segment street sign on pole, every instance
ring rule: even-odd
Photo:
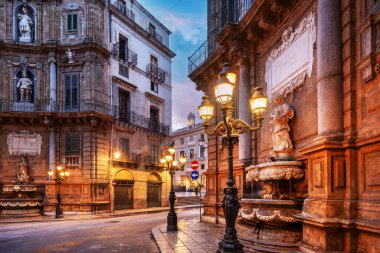
[[[195,160],[191,162],[191,167],[193,170],[197,170],[199,166],[199,162],[196,160]]]
[[[199,175],[198,171],[194,171],[192,172],[191,173],[191,178],[194,180],[198,179]]]
[[[117,184],[117,181],[116,180],[112,180],[112,185],[114,188]]]

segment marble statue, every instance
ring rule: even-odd
[[[74,62],[75,53],[69,49],[66,51],[67,60],[68,58],[68,63],[73,64],[71,63],[75,63]]]
[[[289,134],[290,130],[291,130],[288,123],[290,119],[294,118],[294,110],[290,106],[290,105],[285,103],[284,98],[278,95],[274,95],[273,101],[277,107],[273,111],[270,115],[270,121],[273,146],[273,150],[276,154],[289,153],[289,151],[293,150],[293,146],[292,141]]]
[[[28,183],[29,181],[29,177],[28,173],[29,165],[26,157],[22,157],[18,165],[17,174],[19,184],[20,183]]]
[[[32,38],[31,36],[34,23],[32,17],[30,17],[27,8],[24,6],[23,6],[20,13],[17,16],[19,23],[18,25],[21,36],[20,37],[20,41],[23,42],[31,42]]]
[[[18,81],[17,85],[17,89],[19,89],[20,95],[20,101],[23,102],[31,102],[33,89],[33,84],[32,80],[27,77],[27,72],[24,68],[22,71],[22,76]]]

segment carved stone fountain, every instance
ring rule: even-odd
[[[247,173],[246,180],[252,184],[252,194],[253,198],[243,198],[241,201],[240,217],[238,226],[241,240],[247,242],[245,247],[250,248],[256,252],[289,252],[294,251],[298,248],[297,244],[302,238],[302,227],[301,222],[297,220],[296,215],[302,212],[303,197],[299,198],[299,193],[294,190],[294,186],[295,182],[302,180],[305,174],[302,162],[296,161],[290,156],[294,151],[293,145],[289,134],[290,128],[287,122],[294,117],[294,111],[289,105],[285,103],[283,98],[275,95],[273,101],[277,106],[271,114],[270,118],[273,146],[273,152],[268,162],[250,166],[246,169]]]
[[[43,193],[44,189],[43,185],[35,184],[30,176],[31,169],[30,162],[31,157],[40,155],[42,142],[42,138],[39,134],[31,133],[25,129],[17,133],[15,132],[9,134],[7,142],[9,154],[12,159],[17,159],[18,161],[14,175],[15,179],[10,179],[4,182],[3,183],[0,188],[0,216],[13,216],[17,215],[28,216],[40,215],[42,211],[43,201]]]

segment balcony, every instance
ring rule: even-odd
[[[146,66],[146,72],[148,77],[153,81],[161,83],[164,83],[166,78],[166,72],[158,67],[156,64],[151,63]]]
[[[133,11],[128,9],[125,2],[121,0],[117,0],[112,3],[112,5],[113,5],[121,12],[127,17],[133,21],[135,22],[135,14],[132,12]]]
[[[138,57],[137,53],[136,53],[130,49],[126,49],[125,54],[124,56],[120,56],[120,43],[118,42],[113,44],[111,53],[112,53],[113,56],[118,59],[124,63],[129,66],[133,66],[133,67],[137,65]]]
[[[157,40],[162,43],[162,35],[161,35],[157,32],[148,27],[147,29],[146,27],[146,31],[150,34],[149,35],[153,37]]]
[[[140,115],[132,111],[133,112],[122,111],[124,110],[120,110],[119,109],[117,118],[120,123],[124,123],[127,124],[132,127],[137,127],[148,131],[154,134],[163,135],[165,135],[164,136],[169,134],[169,129],[170,129],[169,125],[155,121],[142,115]]]
[[[163,166],[159,164],[159,158],[154,156],[146,156],[145,158],[144,156],[145,168],[145,169],[150,170],[154,170],[159,171],[163,169]]]
[[[227,24],[237,24],[243,19],[255,0],[243,0],[239,1],[235,0],[229,0],[224,4],[216,11],[214,15],[215,19],[214,28],[208,31],[208,38],[188,59],[188,70],[190,74],[200,67],[208,58],[210,56],[219,48],[219,44],[215,41],[218,36]]]
[[[97,112],[103,114],[112,115],[112,116],[116,114],[116,108],[106,103],[92,99],[87,99],[89,100],[65,101],[41,100],[36,100],[33,102],[21,102],[13,100],[0,100],[0,112],[15,112],[30,113],[49,112],[56,113],[79,112]]]
[[[114,160],[112,161],[112,165],[115,167],[128,168],[132,167],[134,168],[138,168],[142,161],[142,157],[141,154],[137,153],[131,153],[126,156],[125,157],[124,155],[122,160]]]

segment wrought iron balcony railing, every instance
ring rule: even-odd
[[[244,17],[251,7],[255,0],[231,0],[226,2],[214,13],[215,19],[214,27],[208,31],[208,38],[188,59],[188,70],[190,75],[193,72],[203,64],[207,59],[211,55],[220,47],[215,41],[216,37],[220,34],[226,24],[230,23],[235,24],[239,23]]]
[[[120,122],[125,123],[142,128],[151,132],[154,133],[162,135],[168,135],[170,127],[167,125],[163,123],[161,123],[156,120],[151,119],[137,113],[133,111],[128,111],[118,110],[118,113],[117,118]]]
[[[61,101],[45,100],[36,100],[32,102],[22,102],[14,100],[6,100],[2,99],[4,100],[0,100],[0,112],[52,112],[56,113],[77,112],[96,112],[113,116],[116,115],[116,107],[112,106],[108,104],[94,99],[80,100]]]
[[[135,21],[135,14],[131,11],[133,10],[128,9],[126,5],[125,1],[119,0],[117,0],[112,3],[120,12],[121,12],[130,19],[134,21]]]
[[[157,31],[153,30],[152,29],[148,27],[148,28],[145,29],[148,31],[149,35],[153,37],[158,40],[158,41],[162,43],[162,35],[160,35]]]
[[[112,47],[112,51],[111,51],[113,56],[124,62],[129,66],[135,66],[137,65],[138,57],[137,53],[136,53],[132,50],[128,48],[127,50],[126,48],[125,55],[122,57],[120,57],[119,53],[120,47],[120,43],[118,42],[116,43],[114,43]]]
[[[151,80],[156,81],[162,83],[164,83],[166,78],[166,72],[158,67],[156,64],[151,63],[146,66],[146,72],[148,76],[149,76]]]

